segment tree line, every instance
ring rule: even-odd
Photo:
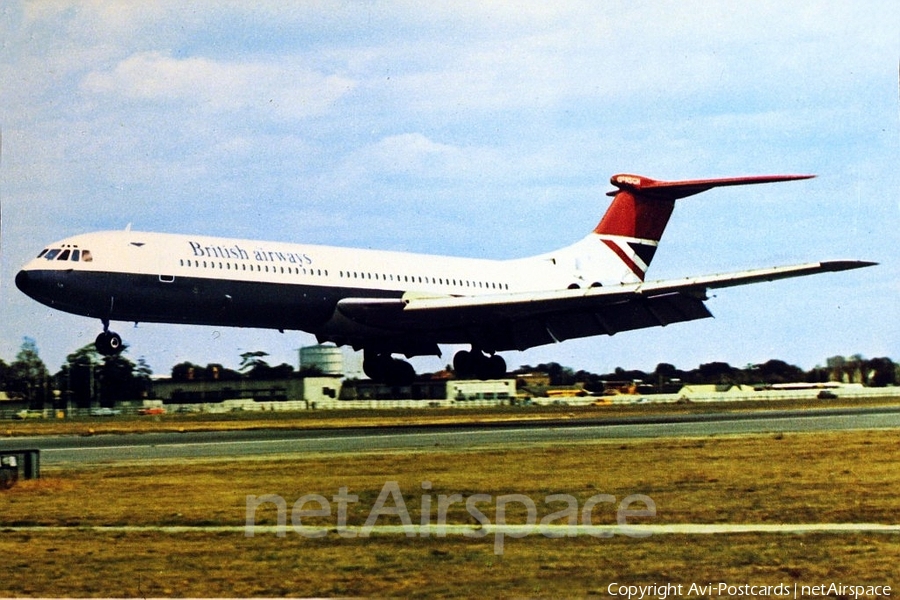
[[[523,366],[509,374],[514,378],[536,373],[544,373],[552,386],[580,385],[590,392],[601,392],[611,384],[632,384],[643,386],[648,391],[673,392],[682,385],[713,384],[761,385],[802,382],[813,383],[837,381],[877,387],[895,385],[900,378],[900,366],[887,357],[867,359],[858,354],[849,357],[835,356],[826,359],[825,366],[817,366],[808,371],[775,358],[763,363],[735,367],[723,362],[705,363],[692,370],[682,370],[669,363],[659,363],[653,371],[627,370],[620,367],[609,373],[597,374],[582,370],[577,371],[554,362]],[[153,371],[143,358],[133,361],[123,354],[102,357],[91,343],[70,353],[59,371],[52,375],[41,359],[34,339],[26,338],[12,363],[0,359],[0,389],[8,398],[26,400],[32,407],[76,405],[85,407],[95,403],[111,407],[115,401],[146,398],[151,392]],[[215,363],[202,366],[187,361],[171,367],[170,377],[176,381],[221,381],[245,379],[281,379],[319,374],[318,369],[307,367],[298,371],[288,364],[269,366],[266,351],[242,353],[240,366],[236,371]]]
[[[33,409],[46,406],[63,407],[69,400],[80,406],[88,406],[97,401],[103,406],[112,406],[117,400],[146,398],[151,388],[152,371],[143,358],[133,361],[123,355],[103,356],[98,353],[92,343],[76,350],[68,355],[64,364],[52,375],[39,355],[35,340],[26,337],[14,361],[8,364],[0,358],[0,390],[10,398],[26,400]]]
[[[126,356],[127,346],[122,353],[110,356],[101,355],[92,343],[84,346],[67,355],[65,362],[56,374],[51,373],[39,355],[35,340],[26,337],[14,360],[9,364],[0,358],[0,392],[4,392],[9,399],[22,399],[34,408],[48,406],[63,407],[70,403],[81,408],[95,404],[112,407],[116,401],[144,399],[151,394],[153,372],[143,357],[133,361]],[[178,381],[205,380],[267,379],[282,379],[297,375],[314,374],[309,369],[296,373],[293,367],[287,363],[272,367],[264,360],[268,353],[258,351],[241,354],[241,368],[236,372],[219,364],[200,366],[186,361],[171,368],[171,379]]]
[[[628,370],[618,367],[611,373],[597,374],[582,370],[576,371],[555,363],[539,364],[535,366],[524,365],[512,374],[521,375],[537,372],[547,374],[551,386],[582,385],[587,391],[602,392],[610,383],[635,384],[645,387],[648,391],[675,392],[683,385],[767,385],[789,383],[821,383],[833,381],[847,383],[857,383],[872,387],[895,385],[900,378],[900,365],[885,357],[867,359],[857,354],[849,357],[834,356],[827,359],[824,366],[817,366],[807,371],[779,359],[772,359],[760,364],[749,364],[743,367],[735,367],[724,362],[713,362],[702,364],[691,370],[682,370],[669,363],[659,363],[653,371]]]

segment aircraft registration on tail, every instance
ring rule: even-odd
[[[583,239],[553,252],[516,260],[490,260],[125,230],[85,233],[48,245],[16,275],[16,285],[26,295],[54,309],[101,320],[103,329],[96,339],[97,350],[106,355],[122,352],[122,338],[108,328],[113,321],[304,330],[327,342],[364,351],[363,371],[374,380],[395,384],[410,382],[416,375],[410,363],[392,356],[440,355],[440,344],[466,344],[472,349],[457,352],[452,363],[460,377],[496,378],[505,375],[507,365],[498,352],[524,349],[566,340],[678,323],[712,316],[705,305],[708,290],[792,277],[860,268],[877,264],[858,260],[828,261],[661,281],[644,281],[676,201],[718,187],[780,182],[811,178],[807,175],[778,175],[663,182],[624,173],[611,178],[613,200],[599,224]]]

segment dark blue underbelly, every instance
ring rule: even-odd
[[[20,273],[16,282],[21,290],[36,300],[56,309],[84,316],[115,321],[154,322],[314,331],[332,317],[337,301],[345,297],[399,297],[403,292],[328,287],[303,283],[275,283],[189,277],[174,277],[77,271],[46,270]]]

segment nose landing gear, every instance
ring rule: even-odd
[[[108,356],[120,354],[124,349],[124,345],[121,336],[114,332],[109,331],[109,325],[108,321],[103,321],[104,331],[98,335],[95,341],[95,348],[101,355]]]

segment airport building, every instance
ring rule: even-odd
[[[446,406],[468,407],[513,404],[516,398],[516,383],[514,379],[490,380],[431,380],[419,381],[407,386],[389,386],[365,380],[344,380],[338,376],[312,376],[277,380],[194,381],[161,380],[154,382],[151,403],[162,405],[168,409],[210,412],[226,412],[234,410],[283,410],[364,408]]]
[[[512,404],[516,398],[516,381],[512,379],[490,380],[460,380],[443,377],[429,380],[421,380],[405,386],[391,386],[370,381],[344,378],[344,363],[342,350],[332,345],[318,345],[299,349],[300,375],[283,379],[220,379],[187,380],[165,379],[153,381],[150,402],[180,410],[223,412],[234,410],[277,410],[363,408],[394,406],[478,406]]]

